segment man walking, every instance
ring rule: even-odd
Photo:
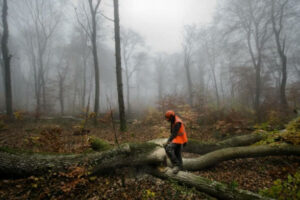
[[[181,119],[176,115],[174,111],[170,110],[165,113],[165,116],[166,120],[170,122],[171,126],[171,134],[168,140],[164,145],[166,152],[167,155],[170,159],[174,168],[173,167],[173,172],[174,174],[178,173],[178,171],[182,169],[182,161],[181,152],[183,147],[187,142],[187,136],[184,125]]]

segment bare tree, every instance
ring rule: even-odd
[[[216,98],[217,103],[217,107],[219,110],[220,106],[220,101],[219,92],[216,75],[217,60],[218,54],[218,48],[217,43],[218,43],[216,35],[216,31],[214,27],[209,27],[209,28],[201,30],[199,34],[200,43],[204,52],[203,52],[210,67],[213,80]]]
[[[256,112],[257,119],[259,122],[261,118],[260,111],[261,87],[261,74],[263,63],[263,54],[265,45],[270,37],[270,21],[267,13],[268,9],[264,1],[257,0],[234,0],[229,2],[227,8],[230,18],[229,18],[231,25],[227,28],[231,29],[227,32],[232,33],[237,30],[242,30],[245,37],[249,55],[250,55],[251,61],[255,71],[255,95],[254,108]]]
[[[61,115],[64,115],[65,108],[64,104],[65,86],[65,81],[69,70],[69,66],[67,62],[66,63],[60,62],[59,63],[57,67],[57,71],[58,87],[58,94],[61,110]]]
[[[11,77],[10,65],[11,55],[9,54],[8,43],[9,34],[7,18],[8,13],[8,9],[7,0],[5,0],[3,1],[2,10],[2,17],[3,29],[3,33],[1,42],[2,56],[3,56],[4,68],[5,76],[4,74],[5,84],[5,96],[6,108],[6,112],[9,117],[12,117],[12,96]]]
[[[99,13],[99,8],[101,1],[102,0],[96,0],[96,2],[94,5],[93,0],[88,0],[89,9],[90,17],[87,10],[86,9],[84,4],[83,3],[83,8],[84,16],[86,19],[86,24],[83,23],[79,17],[76,8],[75,11],[77,19],[77,20],[79,24],[86,33],[90,39],[92,47],[93,60],[94,64],[94,68],[95,74],[94,72],[95,78],[95,95],[94,110],[95,116],[94,121],[96,124],[97,115],[98,117],[99,107],[100,84],[99,71],[98,53],[97,44],[97,35],[98,37],[97,28],[97,16]]]
[[[58,11],[56,7],[56,3],[51,2],[44,0],[26,0],[21,2],[18,1],[19,5],[24,7],[24,10],[22,10],[20,18],[23,23],[20,23],[22,28],[21,30],[25,39],[25,47],[27,48],[26,52],[29,58],[32,69],[33,76],[34,82],[34,91],[36,102],[36,116],[38,117],[40,114],[41,108],[46,112],[47,100],[46,92],[47,84],[47,72],[50,58],[51,54],[51,44],[53,43],[53,39],[54,33],[57,28],[60,21],[62,17],[61,12]]]
[[[126,86],[127,92],[126,96],[127,102],[127,112],[128,116],[131,112],[130,101],[130,81],[133,75],[137,70],[138,65],[133,65],[132,60],[134,56],[134,53],[137,52],[139,46],[143,44],[143,40],[140,35],[133,31],[129,29],[124,28],[122,32],[121,33],[122,53],[124,55],[122,55],[124,62],[125,71],[126,79]]]
[[[284,2],[280,1],[272,0],[271,16],[272,26],[273,31],[275,39],[277,50],[280,59],[281,65],[281,72],[282,74],[280,88],[280,101],[281,105],[284,110],[288,107],[288,105],[286,97],[286,93],[287,73],[287,59],[286,50],[287,52],[286,43],[286,34],[285,36],[283,32],[284,30],[284,18],[286,18],[286,9],[287,5],[289,2],[289,0],[285,0]]]
[[[122,72],[121,61],[120,33],[119,16],[119,5],[118,0],[114,0],[114,22],[115,38],[115,42],[116,62],[116,70],[117,82],[118,98],[119,108],[120,126],[120,130],[122,131],[126,131],[126,123],[125,110],[123,94]]]
[[[141,83],[142,82],[144,78],[141,74],[141,66],[145,66],[147,63],[148,57],[146,53],[144,52],[140,52],[135,55],[134,56],[134,69],[136,69],[136,96],[137,102],[140,102]]]
[[[193,60],[192,61],[195,48],[195,40],[197,36],[196,29],[196,27],[194,26],[186,26],[184,30],[184,40],[183,44],[184,64],[184,68],[186,73],[186,77],[188,89],[188,100],[190,105],[193,106],[193,85],[191,75],[191,68]]]
[[[93,58],[94,62],[95,76],[95,102],[94,106],[95,118],[95,123],[96,121],[97,116],[99,109],[99,97],[100,89],[99,70],[98,58],[97,47],[97,28],[96,17],[101,0],[97,0],[96,3],[96,5],[93,5],[92,0],[89,0],[90,12],[91,12],[92,28],[91,36],[92,48]]]
[[[158,88],[158,98],[159,102],[161,102],[163,98],[164,89],[165,77],[165,71],[167,66],[167,62],[166,59],[167,55],[162,53],[159,54],[158,53],[154,59],[155,68],[156,74],[157,79],[156,80]],[[164,112],[164,108],[162,108],[162,112]]]

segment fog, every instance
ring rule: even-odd
[[[182,102],[200,111],[207,107],[222,109],[266,110],[284,104],[293,109],[300,108],[300,2],[296,0],[251,0],[150,0],[120,0],[121,56],[124,99],[127,116],[135,117],[149,108],[169,109],[167,101]],[[88,107],[92,111],[95,104],[95,73],[91,34],[92,25],[90,8],[87,0],[8,0],[8,19],[9,35],[8,46],[11,57],[12,96],[13,110],[40,114],[45,116],[58,115],[78,115]],[[113,1],[101,0],[96,14],[97,36],[97,56],[99,63],[99,113],[105,113],[111,107],[118,112],[118,101],[116,75],[114,28],[114,12]],[[5,93],[5,81],[3,59],[1,54],[0,99],[0,112],[6,112]],[[93,0],[94,7],[98,1]],[[1,22],[1,37],[3,29]],[[285,66],[283,59],[287,61]]]

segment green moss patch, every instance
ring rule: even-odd
[[[103,140],[98,138],[91,138],[90,141],[91,148],[95,151],[104,151],[112,148],[110,144]]]
[[[281,143],[287,143],[291,144],[298,145],[300,144],[300,117],[297,118],[291,121],[286,125],[286,129],[281,131],[277,130],[273,131],[268,131],[258,130],[255,132],[265,132],[265,138],[262,140],[256,143],[256,145],[261,145],[268,144],[275,145]]]

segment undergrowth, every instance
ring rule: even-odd
[[[298,170],[294,175],[290,175],[290,173],[285,180],[277,179],[270,188],[264,189],[260,191],[260,194],[266,196],[277,199],[282,200],[288,199],[293,200],[300,199],[300,170]]]

